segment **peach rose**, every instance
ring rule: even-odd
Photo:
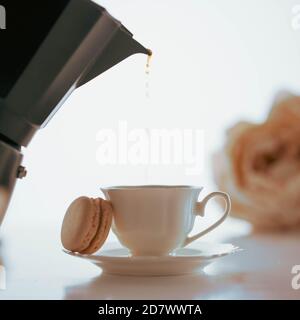
[[[228,192],[232,199],[232,215],[250,221],[255,228],[274,228],[278,229],[291,228],[300,228],[300,97],[289,95],[275,103],[266,121],[261,124],[256,124],[244,122],[240,122],[228,131],[228,138],[223,150],[214,156],[214,169],[215,179],[220,189]]]

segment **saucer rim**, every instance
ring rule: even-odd
[[[128,249],[122,247],[118,248],[106,249],[103,253],[99,254],[81,254],[76,252],[72,252],[63,248],[62,251],[68,255],[89,260],[98,262],[103,261],[121,260],[132,261],[144,261],[146,260],[151,261],[155,261],[159,260],[163,262],[164,261],[171,261],[169,260],[178,261],[185,261],[187,260],[192,261],[196,260],[197,261],[201,260],[206,261],[212,260],[218,258],[216,257],[221,257],[236,253],[244,250],[237,246],[228,243],[224,243],[224,245],[232,245],[232,248],[222,253],[217,253],[209,255],[207,254],[202,256],[200,255],[196,255],[178,256],[174,255],[156,256],[114,256],[104,255],[105,251],[109,251],[121,249],[126,250]],[[201,250],[192,248],[190,248],[196,250]]]

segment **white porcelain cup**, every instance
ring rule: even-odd
[[[231,205],[229,195],[223,192],[213,192],[206,196],[202,201],[198,202],[198,198],[200,193],[203,188],[190,186],[119,186],[103,188],[101,189],[107,200],[111,201],[114,209],[113,230],[122,245],[128,248],[133,255],[138,256],[158,256],[171,254],[173,250],[183,247],[206,234],[218,226],[225,220],[229,213]],[[223,197],[225,201],[225,209],[221,218],[209,227],[195,235],[190,237],[189,234],[193,228],[196,216],[204,216],[205,208],[208,201],[214,197]]]

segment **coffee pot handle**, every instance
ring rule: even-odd
[[[204,198],[201,202],[197,202],[196,205],[195,209],[194,214],[204,217],[205,213],[205,208],[209,200],[215,197],[222,197],[225,201],[226,205],[222,217],[216,222],[206,229],[195,235],[190,237],[187,237],[183,245],[183,247],[187,245],[208,233],[224,222],[224,221],[227,217],[230,211],[231,207],[231,203],[230,198],[228,194],[224,192],[212,192]]]

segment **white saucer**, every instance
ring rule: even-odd
[[[178,249],[171,255],[158,257],[154,256],[137,256],[131,256],[128,250],[124,248],[117,248],[101,251],[94,255],[84,255],[63,250],[67,254],[87,260],[98,266],[105,272],[111,274],[141,276],[166,276],[188,274],[202,271],[204,267],[205,267],[216,259],[239,251],[240,249],[230,244],[222,244],[204,243],[202,242],[197,244],[197,248],[184,248]]]

